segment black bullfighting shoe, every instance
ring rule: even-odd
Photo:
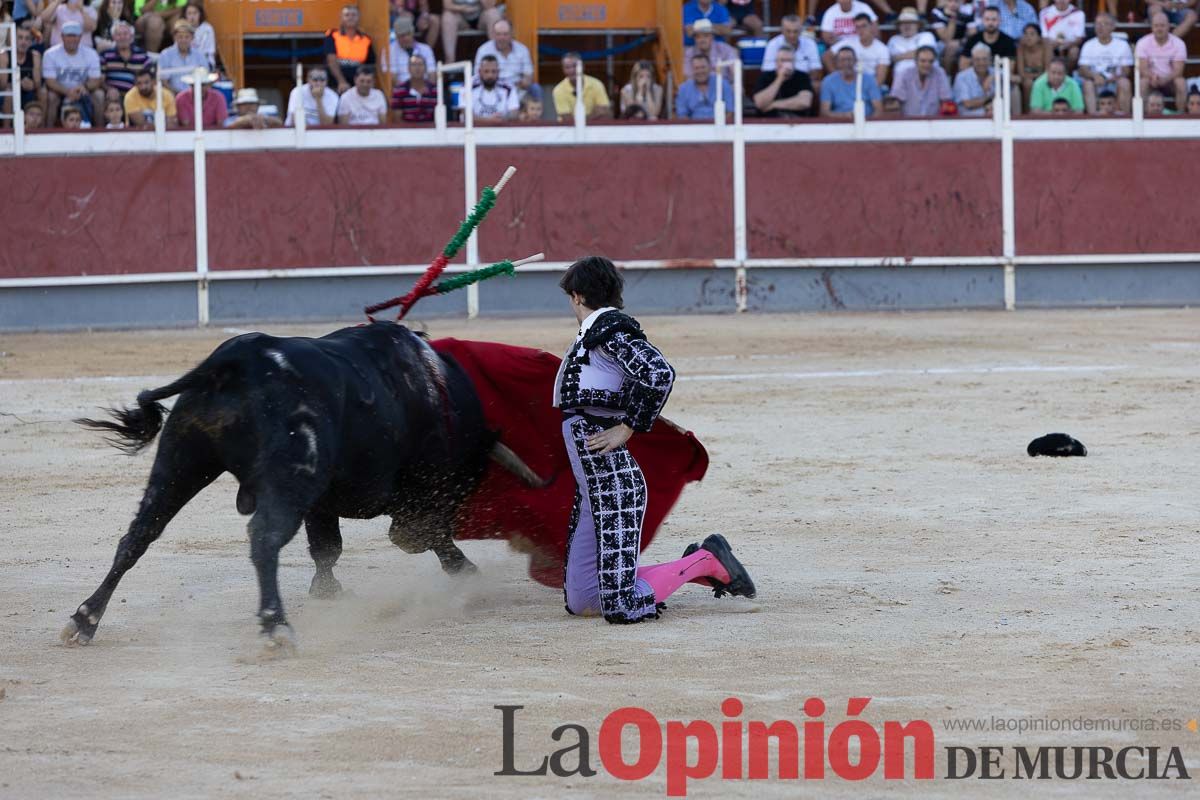
[[[714,555],[732,579],[727,584],[711,577],[704,579],[714,588],[714,596],[719,598],[726,594],[753,599],[756,595],[756,588],[748,572],[732,552],[731,548],[724,536],[720,534],[712,534],[706,538],[702,544],[692,543],[684,551],[684,558],[703,548]]]

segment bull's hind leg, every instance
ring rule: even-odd
[[[339,520],[337,516],[313,511],[306,517],[305,524],[309,545],[309,550],[315,564],[316,570],[309,589],[310,596],[318,598],[328,599],[338,596],[342,591],[342,586],[333,574],[332,569],[337,562],[342,551],[342,538],[340,532]]]
[[[259,492],[257,509],[248,526],[251,550],[251,559],[256,569],[260,591],[260,606],[258,614],[263,634],[267,637],[269,646],[291,650],[294,646],[294,637],[285,615],[278,585],[278,570],[279,552],[296,534],[307,510],[307,504],[300,504],[292,492],[266,490]]]
[[[96,591],[78,607],[60,636],[66,644],[85,645],[91,641],[113,593],[124,574],[131,569],[184,505],[224,471],[212,457],[208,441],[197,436],[180,437],[169,421],[158,449],[145,492],[137,512],[125,535],[120,539],[112,567]]]

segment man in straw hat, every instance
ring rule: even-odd
[[[260,101],[257,92],[254,88],[243,88],[237,92],[234,102],[235,116],[228,118],[225,123],[226,127],[231,128],[260,130],[265,128],[282,127],[282,121],[276,116],[259,114]]]

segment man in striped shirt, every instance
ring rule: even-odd
[[[419,123],[433,122],[437,99],[436,85],[427,76],[427,66],[422,55],[414,51],[409,60],[408,66],[409,80],[396,85],[391,98],[392,122]]]
[[[134,45],[134,27],[127,22],[119,20],[111,27],[115,46],[99,54],[104,81],[104,87],[97,92],[96,106],[102,109],[108,100],[122,100],[129,91],[134,88],[137,74],[148,64],[149,58],[146,51]]]

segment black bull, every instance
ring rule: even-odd
[[[273,337],[255,332],[226,341],[194,369],[168,386],[139,393],[136,408],[112,410],[116,421],[78,420],[84,426],[113,432],[115,445],[133,454],[162,434],[144,496],[102,584],[76,611],[62,634],[65,642],[84,645],[92,639],[117,584],[187,502],[225,471],[238,479],[237,510],[252,516],[248,526],[250,552],[260,587],[259,619],[269,642],[287,646],[292,641],[277,582],[278,554],[304,524],[316,569],[309,594],[330,597],[342,589],[331,571],[343,550],[338,518],[368,519],[387,514],[392,518],[389,538],[408,552],[434,551],[449,574],[476,569],[452,541],[453,514],[482,478],[489,456],[535,486],[543,483],[488,431],[473,385],[457,363],[436,353],[421,336],[396,323],[375,323],[336,331],[318,339]],[[169,415],[159,401],[179,395]]]

